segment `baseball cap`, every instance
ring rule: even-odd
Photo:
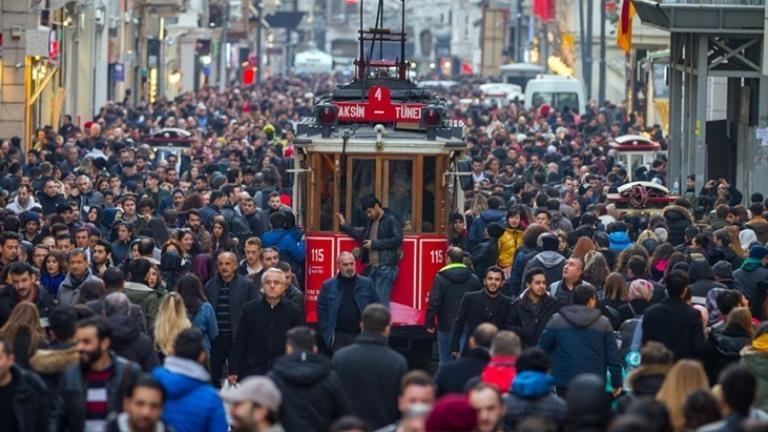
[[[248,401],[268,408],[274,412],[278,411],[282,400],[282,396],[280,391],[271,379],[263,376],[253,376],[245,379],[235,387],[230,388],[221,392],[221,398],[226,402],[232,403]]]

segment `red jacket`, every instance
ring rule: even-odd
[[[507,393],[516,374],[516,356],[493,356],[490,361],[481,374],[481,380],[482,382],[496,386],[502,393]]]

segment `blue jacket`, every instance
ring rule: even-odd
[[[294,262],[303,262],[305,259],[305,243],[301,238],[301,234],[295,227],[290,230],[280,229],[273,229],[263,233],[262,239],[263,247],[276,247],[284,259],[287,258]]]
[[[483,237],[483,230],[488,224],[496,222],[500,223],[504,226],[506,226],[505,218],[507,213],[505,210],[495,209],[488,209],[481,212],[479,216],[472,221],[468,235],[469,246],[472,248],[481,242]]]
[[[193,361],[172,356],[165,359],[165,366],[154,369],[153,376],[161,383],[166,393],[166,399],[162,419],[177,432],[228,432],[228,425],[223,403],[216,391],[210,383],[210,377],[203,366]]]
[[[328,346],[332,346],[336,325],[338,313],[341,305],[342,293],[337,274],[337,276],[327,280],[322,285],[317,301],[318,324],[322,333],[323,338]],[[354,292],[355,301],[361,313],[370,304],[379,302],[379,298],[370,279],[363,276],[357,275]]]
[[[571,305],[563,307],[551,318],[546,327],[539,342],[539,346],[550,354],[552,362],[552,373],[555,385],[567,388],[571,380],[577,375],[589,373],[604,377],[608,370],[611,375],[611,385],[615,388],[620,388],[622,384],[621,364],[613,329],[608,319],[602,315],[600,310],[581,305]]]
[[[209,354],[211,350],[211,341],[217,337],[219,332],[215,312],[210,303],[204,302],[191,321],[193,325],[201,330],[204,336],[204,345]]]

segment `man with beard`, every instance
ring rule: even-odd
[[[98,240],[92,249],[91,258],[91,268],[94,274],[99,278],[112,264],[112,251],[111,244],[103,240]]]
[[[247,378],[236,387],[222,392],[221,396],[224,401],[230,404],[230,416],[233,423],[232,427],[234,432],[280,432],[284,431],[277,418],[283,395],[271,379],[261,376]]]
[[[67,368],[63,374],[56,400],[53,427],[57,430],[82,431],[104,430],[108,415],[122,411],[124,397],[127,393],[126,383],[135,382],[141,373],[137,365],[110,352],[111,336],[111,329],[102,317],[92,317],[78,322],[75,334],[76,346],[80,362]]]
[[[105,430],[109,432],[165,432],[169,430],[168,426],[162,422],[161,417],[165,400],[165,391],[159,382],[152,377],[146,376],[128,388],[123,404],[125,411],[109,421]]]
[[[23,301],[28,301],[34,303],[38,310],[41,318],[45,318],[55,306],[55,299],[45,290],[40,288],[37,283],[36,273],[31,265],[25,262],[15,262],[8,269],[8,275],[10,279],[10,284],[0,288],[0,327],[4,324],[17,304]]]
[[[0,236],[0,281],[6,281],[7,270],[10,265],[18,260],[20,244],[20,238],[19,234],[11,231],[4,231]]]

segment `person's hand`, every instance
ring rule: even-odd
[[[336,216],[338,220],[340,225],[345,225],[346,223],[345,217],[340,213],[336,213]]]
[[[617,387],[612,390],[612,396],[615,398],[619,396],[623,391],[624,390],[620,387]]]
[[[454,359],[456,359],[460,358],[460,352],[452,352],[452,355]]]
[[[434,334],[436,329],[433,327],[427,327],[426,329],[427,333],[432,334]]]
[[[237,382],[238,380],[238,376],[236,375],[230,375],[228,376],[227,377],[227,382],[232,386],[234,386]]]
[[[362,244],[363,248],[368,249],[370,250],[371,248],[372,243],[371,240],[364,240]]]

